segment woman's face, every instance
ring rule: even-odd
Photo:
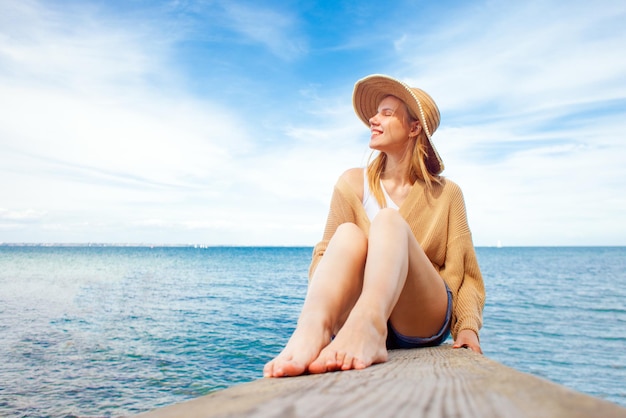
[[[393,96],[387,96],[379,104],[377,114],[369,119],[371,135],[369,144],[370,148],[390,154],[395,152],[404,153],[409,143],[409,135],[414,136],[420,127],[417,121],[411,123],[406,107],[402,101]]]

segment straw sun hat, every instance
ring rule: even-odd
[[[404,83],[388,76],[375,74],[368,76],[358,81],[355,85],[353,95],[353,104],[355,111],[361,120],[369,127],[370,125],[369,119],[378,112],[378,106],[381,100],[388,95],[392,95],[403,101],[407,106],[412,117],[418,119],[423,128],[429,143],[428,156],[426,163],[429,171],[435,176],[444,170],[444,165],[440,156],[433,145],[432,136],[439,125],[440,119],[439,109],[431,97],[421,89],[410,87]]]

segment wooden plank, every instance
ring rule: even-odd
[[[391,351],[389,361],[363,370],[284,378],[261,379],[216,392],[197,399],[155,410],[141,415],[145,418],[160,418],[179,417],[198,418],[243,416],[250,417],[395,417],[508,417],[556,418],[561,417],[626,417],[626,409],[615,404],[573,391],[561,386],[505,366],[465,349],[453,349],[448,345],[433,348]]]

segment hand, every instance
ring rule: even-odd
[[[468,348],[477,353],[482,354],[482,352],[477,334],[473,331],[468,329],[464,329],[459,332],[455,341],[452,348]]]

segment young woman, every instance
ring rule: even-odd
[[[451,333],[455,348],[466,347],[481,354],[478,332],[481,326],[485,292],[468,225],[462,192],[456,184],[441,176],[444,166],[432,142],[432,136],[439,124],[440,116],[437,106],[428,94],[387,76],[371,75],[357,82],[353,94],[355,112],[371,131],[370,147],[379,153],[366,169],[356,168],[346,171],[336,183],[323,239],[315,248],[309,274],[309,287],[295,331],[281,353],[264,367],[264,377],[276,377],[364,368],[387,360],[388,349],[434,346],[443,343]]]

